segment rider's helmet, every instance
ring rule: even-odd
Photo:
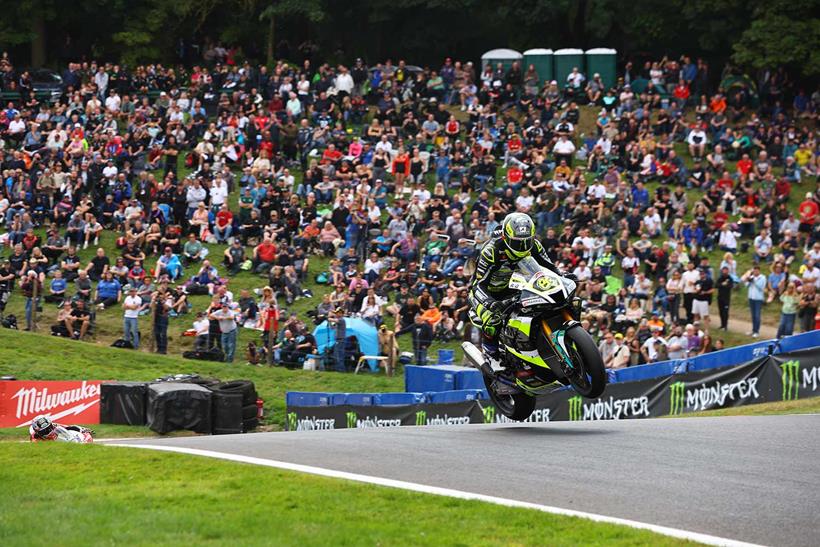
[[[502,238],[510,255],[520,258],[528,256],[532,248],[535,237],[535,225],[530,216],[524,213],[513,213],[506,216],[502,223]]]
[[[42,439],[52,439],[56,438],[57,434],[54,424],[49,417],[43,415],[35,417],[32,422],[31,426],[35,436]]]

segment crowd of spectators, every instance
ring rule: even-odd
[[[215,62],[186,69],[155,64],[129,69],[110,63],[70,63],[62,73],[64,88],[58,101],[39,100],[28,79],[5,58],[0,79],[8,100],[0,115],[3,244],[7,252],[0,268],[0,308],[16,290],[25,300],[26,328],[32,328],[43,301],[60,307],[53,333],[82,339],[93,332],[96,315],[118,306],[122,309],[125,344],[140,347],[138,317],[151,313],[155,350],[166,352],[168,319],[190,312],[192,294],[212,297],[190,330],[199,350],[220,346],[228,362],[235,358],[237,326],[257,329],[282,362],[298,365],[316,349],[309,323],[357,315],[377,327],[393,349],[394,337],[410,334],[418,363],[424,364],[430,343],[476,337],[467,319],[471,258],[508,212],[521,210],[536,219],[538,234],[554,261],[579,279],[584,325],[598,337],[608,367],[615,368],[720,349],[720,334],[738,314],[731,294],[744,290],[750,309],[749,336],[759,336],[763,310],[781,310],[780,336],[814,328],[820,282],[820,243],[817,118],[820,91],[808,95],[788,82],[782,70],[765,75],[765,87],[717,88],[706,63],[685,58],[627,66],[615,86],[604,85],[599,75],[574,70],[564,82],[544,80],[531,65],[477,67],[447,58],[439,69],[423,69],[389,61],[369,67],[359,58],[349,66],[277,63],[273,68]],[[310,295],[305,282],[328,285],[311,317],[279,317],[278,305]],[[260,277],[258,290],[233,294],[229,281],[244,272]],[[83,261],[77,253],[96,247],[95,257]]]

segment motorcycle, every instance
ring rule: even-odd
[[[89,444],[94,442],[92,430],[81,426],[73,425],[64,426],[59,424],[55,424],[53,438],[39,439],[31,438],[36,442],[53,441],[84,444]]]
[[[594,342],[578,321],[581,300],[575,296],[577,284],[540,265],[533,257],[526,257],[519,262],[508,283],[509,288],[518,291],[517,295],[506,302],[502,313],[504,318],[498,338],[503,370],[493,370],[482,351],[471,342],[463,342],[462,347],[469,363],[482,372],[487,390],[498,411],[512,420],[521,421],[527,419],[535,409],[536,397],[570,385],[581,397],[592,398],[600,396],[606,387],[607,377],[602,358]]]

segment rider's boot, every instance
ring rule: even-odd
[[[487,338],[485,335],[482,340],[482,350],[485,357],[493,372],[498,372],[504,370],[501,360],[501,354],[496,340]]]

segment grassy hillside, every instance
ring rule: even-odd
[[[311,290],[314,298],[303,298],[288,306],[280,302],[287,312],[297,312],[302,320],[309,320],[304,312],[315,308],[329,288],[313,281],[314,275],[327,269],[328,259],[312,255],[309,278],[304,284],[304,288]],[[86,342],[107,346],[122,335],[122,311],[119,307],[97,312],[95,335]],[[182,337],[182,333],[192,325],[193,315],[184,315],[177,318],[171,318],[168,331],[169,339],[169,353],[178,355],[193,347],[193,338]],[[267,277],[244,272],[230,279],[229,287],[237,297],[242,289],[252,290],[267,285]],[[733,293],[731,317],[744,322],[751,320],[746,300],[746,291],[740,288]],[[586,106],[581,108],[581,118],[578,128],[579,135],[595,135],[595,121],[598,109]],[[716,337],[723,338],[727,346],[734,346],[753,341],[743,333],[749,329],[745,327],[734,331],[715,333]],[[39,319],[38,332],[48,333],[50,325],[56,321],[57,307],[46,303]],[[7,312],[17,315],[22,329],[24,325],[24,300],[16,289],[7,308]],[[237,351],[238,359],[242,359],[247,342],[259,339],[259,332],[248,329],[240,329]],[[764,306],[763,324],[776,326],[779,320],[780,305],[776,302]],[[114,245],[116,234],[106,231],[100,240],[100,245],[112,259],[121,253]],[[151,327],[150,318],[140,317],[140,329],[143,335],[142,352],[149,351]],[[810,187],[805,183],[801,186],[795,185],[788,205],[790,210],[795,210],[803,195]],[[445,348],[456,350],[456,361],[461,360],[461,350],[456,342],[444,343],[436,341],[431,348],[430,358],[435,360],[436,350]],[[224,273],[221,263],[225,245],[208,245],[212,262]],[[739,274],[751,267],[751,252],[737,255]],[[195,312],[204,309],[210,298],[206,296],[191,296]],[[684,144],[677,144],[675,148],[688,167],[693,165]],[[723,252],[715,250],[706,254],[715,269],[720,263]],[[78,252],[84,264],[94,256],[95,248],[91,248]],[[687,191],[690,204],[694,204],[700,197],[701,192],[695,189]],[[411,345],[409,336],[403,336],[399,338],[401,349],[407,352]],[[191,170],[185,167],[180,156],[179,174],[183,178]],[[146,269],[154,268],[157,258],[149,256],[146,262]],[[230,197],[230,203],[235,211],[238,194],[236,189]],[[497,179],[502,181],[506,170],[499,165]],[[432,189],[434,182],[432,173],[427,175],[428,186]],[[197,272],[193,266],[185,271],[186,278]],[[301,180],[302,172],[295,169],[294,174],[297,183]],[[659,183],[649,183],[648,187],[653,194]],[[658,244],[668,238],[664,235],[654,239]],[[713,325],[717,320],[717,309],[713,306]],[[462,119],[465,115],[455,109],[454,114]],[[0,248],[0,254],[8,256],[8,250]],[[734,162],[728,162],[727,167],[734,170]],[[392,318],[387,318],[387,323],[392,326]],[[587,177],[590,181],[595,177],[588,173]],[[73,293],[73,285],[69,285],[69,293]],[[685,220],[692,220],[690,212]],[[45,236],[42,228],[38,233]]]

